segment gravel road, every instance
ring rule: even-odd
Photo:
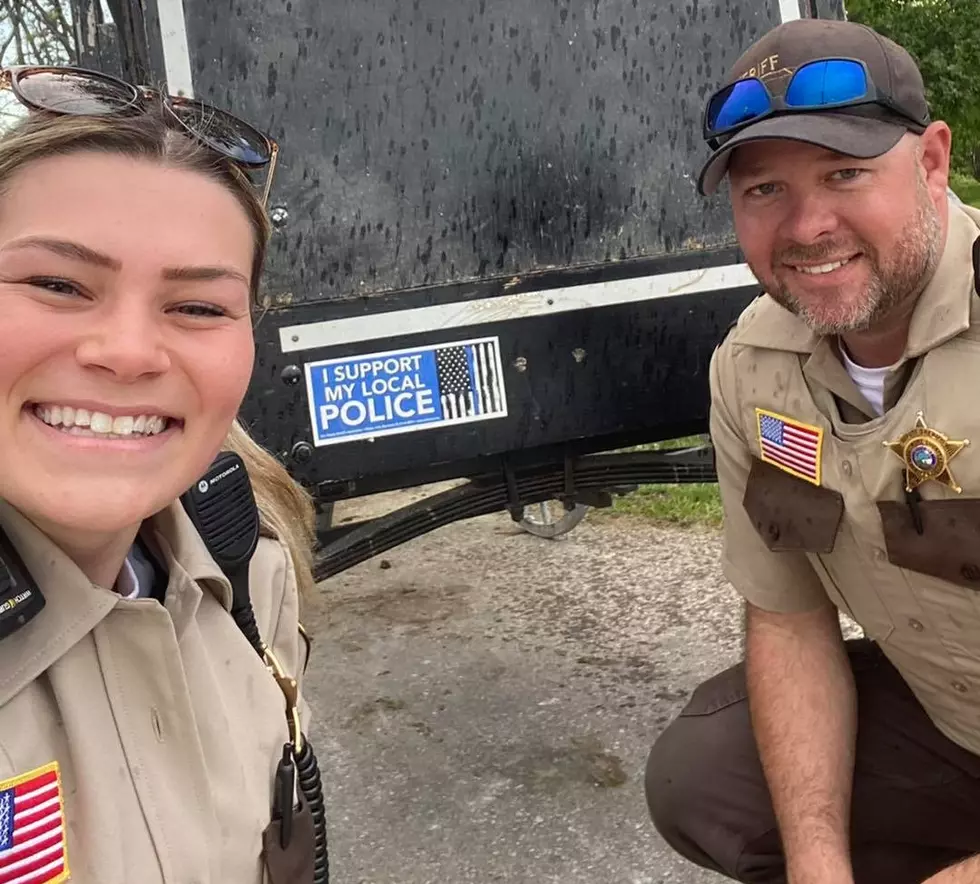
[[[649,745],[701,679],[736,660],[740,647],[739,602],[719,574],[716,534],[659,528],[637,521],[593,512],[576,530],[555,542],[529,536],[500,514],[451,525],[321,583],[322,596],[307,616],[316,640],[306,688],[318,721],[312,732],[327,789],[333,884],[467,884],[471,882],[561,882],[565,884],[655,884],[662,881],[707,884],[723,880],[694,868],[668,850],[649,823],[643,793],[643,768]],[[346,504],[337,518],[386,510],[419,494],[417,490]]]

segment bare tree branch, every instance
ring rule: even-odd
[[[44,21],[52,33],[57,35],[65,41],[70,39],[71,28],[69,24],[69,17],[65,15],[65,10],[61,0],[21,0],[28,3],[36,9],[35,16]]]
[[[68,58],[72,58],[75,53],[75,48],[66,16],[60,0],[21,0],[32,8],[32,14],[37,25],[33,30],[35,34],[45,31],[48,36],[59,44]],[[43,60],[50,62],[56,60],[48,57]],[[50,51],[44,54],[50,56]]]
[[[48,63],[48,53],[39,47],[36,41],[36,31],[32,28],[24,28],[24,38],[28,45],[31,51],[31,59],[41,63]]]
[[[0,64],[60,64],[76,62],[78,58],[78,33],[74,19],[77,9],[72,0],[0,0]],[[106,0],[88,0],[98,25],[113,20],[105,5]]]
[[[25,60],[23,51],[22,32],[23,25],[19,11],[12,2],[10,5],[10,19],[13,25],[16,56],[16,64],[25,64]]]
[[[6,54],[10,46],[14,39],[15,33],[13,29],[0,47],[0,59],[2,59]]]

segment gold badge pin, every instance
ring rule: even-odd
[[[963,490],[955,481],[949,470],[949,463],[962,449],[970,444],[968,438],[960,441],[951,440],[943,433],[927,426],[922,411],[917,414],[914,428],[892,442],[886,442],[882,444],[901,458],[907,469],[906,491],[910,492],[926,481],[936,481],[947,486],[958,494]]]

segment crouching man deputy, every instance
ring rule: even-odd
[[[737,236],[747,261],[764,289],[717,348],[711,364],[711,431],[724,510],[723,572],[746,601],[745,662],[703,683],[649,754],[646,789],[652,819],[666,840],[691,861],[740,881],[803,884],[953,884],[980,881],[980,304],[977,291],[980,212],[948,200],[951,129],[930,117],[920,73],[908,52],[863,25],[803,19],[778,26],[746,51],[706,106],[704,135],[715,152],[700,175],[701,192],[712,193],[727,174]],[[843,642],[838,611],[861,624],[865,638]]]

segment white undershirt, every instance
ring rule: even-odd
[[[128,555],[123,564],[123,567],[117,579],[115,590],[125,599],[134,599],[139,597],[140,593],[140,585],[138,577]]]
[[[882,415],[884,411],[883,405],[885,380],[891,368],[890,366],[875,368],[867,368],[856,364],[848,356],[845,349],[841,346],[840,351],[845,368],[855,384],[875,410],[876,414]]]

